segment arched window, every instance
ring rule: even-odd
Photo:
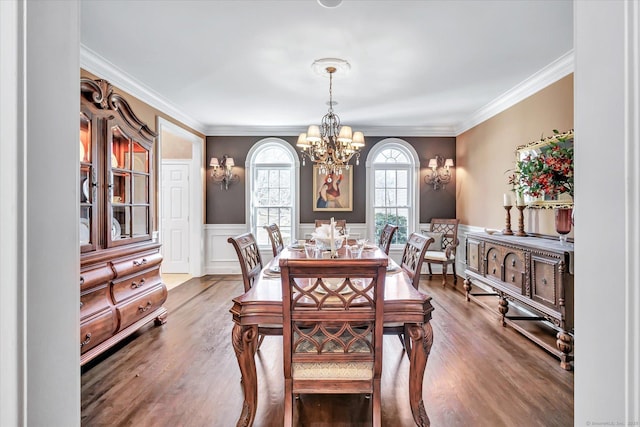
[[[278,224],[285,242],[289,242],[296,232],[295,227],[298,221],[298,173],[299,163],[297,155],[292,146],[284,140],[276,138],[266,138],[256,143],[248,153],[246,165],[247,169],[247,195],[247,211],[250,224],[250,231],[255,235],[259,245],[269,246],[269,237],[262,226],[274,223]]]
[[[410,233],[418,230],[418,216],[419,202],[418,198],[419,158],[414,148],[405,141],[397,138],[388,138],[379,142],[372,148],[367,157],[367,195],[367,221],[368,227],[367,234],[378,240],[382,229],[387,223],[396,224],[398,228],[391,245],[404,245]]]

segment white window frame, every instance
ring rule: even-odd
[[[254,234],[257,239],[257,225],[252,202],[255,174],[256,169],[255,158],[260,151],[270,146],[277,146],[284,149],[289,152],[292,162],[279,164],[271,163],[268,165],[276,168],[291,167],[292,181],[292,187],[291,191],[292,203],[292,215],[291,219],[292,229],[292,236],[298,236],[299,212],[299,190],[300,164],[297,152],[288,142],[280,138],[268,137],[257,142],[252,146],[247,155],[245,163],[246,173],[247,177],[245,185],[246,196],[245,201],[246,217],[248,220],[248,230]],[[260,249],[271,250],[270,243],[260,245]]]
[[[407,237],[412,233],[419,230],[419,212],[420,208],[419,189],[420,161],[417,152],[410,143],[398,138],[387,138],[376,143],[368,153],[366,163],[367,176],[366,185],[367,196],[366,216],[367,236],[375,236],[375,218],[374,211],[375,189],[375,174],[376,170],[408,168],[406,165],[396,166],[392,164],[376,165],[374,162],[375,158],[383,151],[389,149],[395,149],[404,153],[409,160],[409,189],[408,187],[409,217],[407,223]],[[390,247],[393,250],[401,249],[404,245],[394,244]]]

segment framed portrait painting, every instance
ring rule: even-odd
[[[336,174],[330,173],[326,175],[319,173],[319,167],[314,164],[313,171],[313,187],[314,191],[313,204],[313,211],[353,211],[353,167],[347,170],[343,170],[342,174]]]

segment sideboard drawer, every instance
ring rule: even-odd
[[[501,247],[492,245],[485,244],[486,258],[486,276],[495,278],[496,280],[501,281],[502,279],[502,252]]]
[[[521,252],[509,252],[504,259],[504,283],[515,290],[515,291],[525,295],[526,293],[524,286],[525,267],[524,256]]]
[[[99,344],[111,336],[116,331],[116,320],[112,309],[109,309],[86,322],[80,325],[80,349],[81,353],[85,352]]]
[[[117,304],[133,296],[153,287],[161,282],[160,271],[159,265],[154,268],[132,276],[113,282],[112,287],[113,298],[115,303]]]
[[[554,259],[534,256],[532,258],[532,299],[554,309],[558,307],[558,281],[556,280],[558,268],[558,261]]]
[[[120,320],[120,330],[132,324],[148,315],[158,308],[160,308],[167,298],[167,291],[165,286],[160,285],[153,288],[148,292],[139,296],[132,300],[123,304],[117,308],[118,316]]]
[[[84,319],[109,307],[110,307],[109,297],[107,284],[105,284],[80,295],[80,318]]]
[[[158,252],[153,252],[151,253],[141,254],[131,258],[113,263],[113,268],[116,274],[116,278],[138,273],[157,265],[159,266],[162,260],[162,255]]]

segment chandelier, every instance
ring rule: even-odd
[[[323,117],[320,125],[310,125],[306,133],[301,133],[298,138],[297,145],[300,149],[302,154],[302,164],[305,165],[305,158],[319,166],[319,174],[341,174],[343,169],[349,170],[351,160],[355,155],[355,164],[359,166],[360,149],[365,146],[364,135],[360,131],[353,132],[350,126],[341,126],[340,119],[333,111],[332,86],[333,74],[340,69],[348,70],[350,66],[347,61],[333,58],[316,60],[312,66],[318,70],[323,67],[322,71],[329,74],[329,110]]]

